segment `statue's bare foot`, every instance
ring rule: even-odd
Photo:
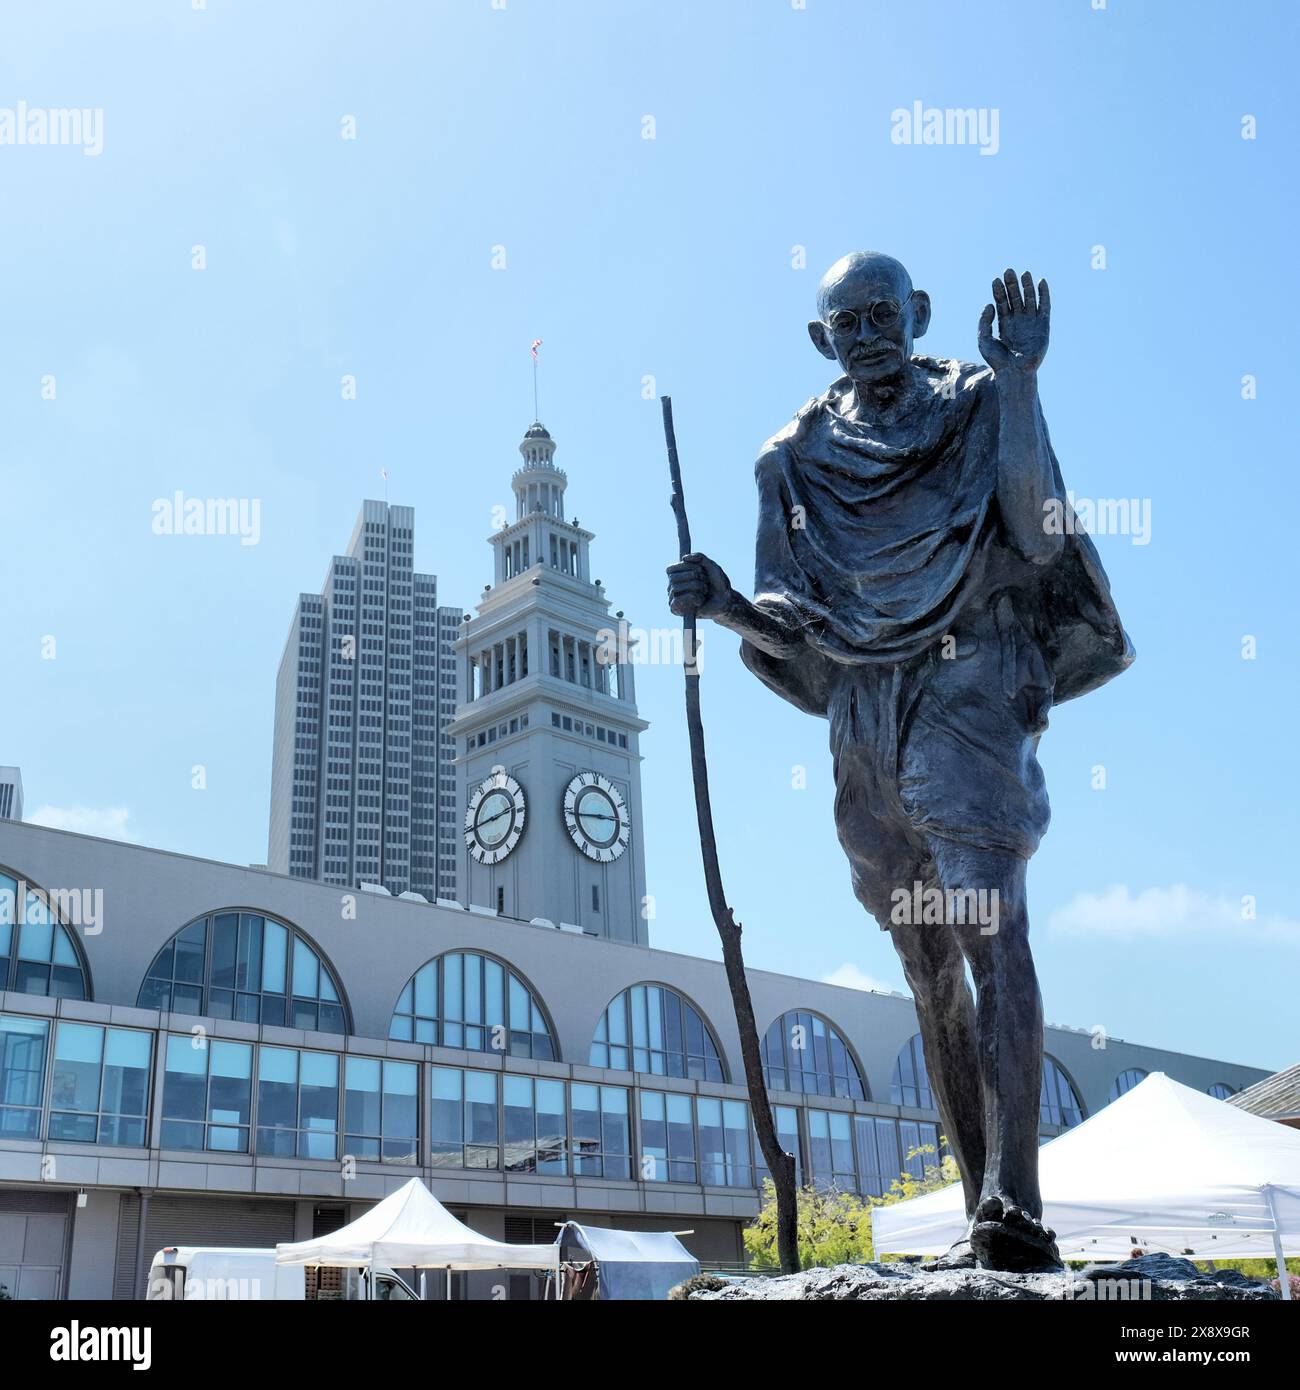
[[[969,1238],[964,1237],[952,1245],[946,1253],[930,1261],[921,1262],[920,1268],[927,1272],[939,1272],[949,1270],[971,1269],[976,1267],[976,1257]]]
[[[1063,1265],[1055,1241],[1055,1233],[1010,1200],[994,1196],[982,1201],[977,1209],[970,1239],[978,1267],[1009,1272],[1050,1272],[1062,1269]]]

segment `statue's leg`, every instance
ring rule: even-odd
[[[1052,1237],[1041,1225],[1042,1207],[1038,1178],[1039,1120],[1043,1040],[1042,1004],[1029,944],[1025,886],[1026,860],[1011,852],[976,848],[936,838],[932,846],[940,883],[946,893],[969,895],[960,900],[968,920],[981,903],[992,910],[992,921],[954,922],[951,929],[970,966],[975,985],[977,1053],[984,1102],[985,1168],[972,1238],[982,1262],[997,1268],[1040,1268],[1060,1266]]]
[[[967,1218],[972,1218],[983,1189],[985,1162],[984,1121],[977,1054],[975,1005],[966,978],[964,958],[953,933],[942,925],[890,924],[889,931],[901,961],[906,982],[914,997],[929,1081],[943,1122],[943,1133],[961,1174]],[[933,869],[927,865],[930,875],[927,886],[934,886]]]

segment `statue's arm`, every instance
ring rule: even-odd
[[[1000,375],[994,378],[999,410],[999,427],[996,496],[1003,523],[1013,547],[1033,564],[1046,564],[1058,558],[1065,542],[1062,527],[1048,527],[1049,503],[1057,497],[1052,454],[1038,397],[1036,377],[1025,379]]]
[[[1050,331],[1050,294],[1045,280],[1036,287],[1027,271],[1019,282],[1011,269],[993,283],[993,302],[986,306],[979,323],[979,349],[994,373],[993,383],[999,414],[996,496],[1005,529],[1014,548],[1033,564],[1045,564],[1058,558],[1065,542],[1061,527],[1048,527],[1049,503],[1057,498],[1054,463],[1037,391],[1037,370],[1047,350]],[[996,308],[999,336],[992,333]]]
[[[776,612],[751,601],[732,589],[723,609],[714,619],[722,625],[739,634],[744,640],[771,657],[783,659],[798,655],[804,644],[799,629]]]

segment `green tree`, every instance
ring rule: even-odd
[[[889,1205],[945,1187],[960,1177],[955,1161],[949,1156],[938,1159],[934,1145],[926,1145],[909,1151],[907,1160],[924,1157],[922,1178],[905,1171],[893,1180],[885,1196],[865,1198],[839,1190],[805,1187],[798,1193],[798,1242],[802,1268],[869,1262],[875,1258],[871,1236],[870,1209],[875,1206]],[[777,1269],[775,1193],[770,1180],[765,1180],[762,1205],[758,1216],[744,1232],[744,1244],[753,1269]]]

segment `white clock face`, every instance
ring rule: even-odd
[[[490,865],[503,860],[517,845],[524,829],[526,814],[526,801],[522,788],[516,780],[503,771],[497,771],[479,784],[470,797],[464,825],[465,843],[471,855],[480,863]]]
[[[630,819],[626,804],[617,787],[610,780],[595,772],[582,772],[572,779],[564,791],[563,810],[566,827],[573,842],[584,855],[598,862],[608,863],[621,857],[630,842]]]

